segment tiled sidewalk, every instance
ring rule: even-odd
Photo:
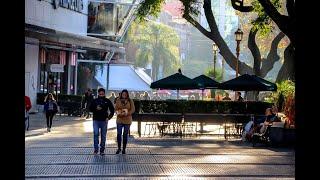
[[[26,152],[25,171],[26,179],[295,179],[295,153],[293,149],[287,148],[273,148],[257,147],[253,148],[250,144],[242,143],[238,141],[228,141],[213,139],[185,138],[139,138],[136,136],[130,138],[126,155],[116,155],[116,133],[113,120],[109,121],[109,127],[107,141],[106,156],[92,155],[92,124],[91,120],[84,120],[73,117],[65,117],[54,122],[54,127],[51,133],[45,133],[41,135],[26,137]],[[135,136],[135,130],[131,133]]]

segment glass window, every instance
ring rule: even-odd
[[[44,54],[45,58],[45,63],[41,63],[40,64],[40,74],[39,72],[40,78],[39,76],[40,81],[40,85],[38,91],[38,92],[45,93],[61,94],[60,93],[66,94],[67,92],[68,73],[67,70],[68,70],[66,65],[64,65],[64,72],[51,72],[50,66],[53,64],[60,64],[60,50],[51,49],[47,49]],[[38,60],[41,62],[41,58]]]
[[[77,89],[77,94],[83,94],[89,88],[96,90],[101,87],[106,88],[107,84],[107,64],[103,63],[80,62],[79,62],[78,65]]]
[[[115,25],[116,27],[115,20],[115,7],[113,3],[106,3],[90,2],[88,8],[88,28],[87,32],[89,33],[105,35],[115,35]]]
[[[130,7],[129,4],[120,4],[108,3],[94,2],[90,2],[88,6],[88,27],[87,32],[91,35],[113,36],[118,34],[122,27],[123,27],[125,19],[130,17],[129,14]],[[133,1],[129,2],[121,2],[124,3],[130,3]]]

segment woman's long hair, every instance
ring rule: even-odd
[[[125,91],[127,93],[127,97],[129,101],[130,100],[129,93],[127,89],[126,89],[122,90],[122,92],[120,94],[120,99],[123,99],[122,95]]]
[[[48,93],[47,97],[46,95],[44,101],[45,102],[47,102],[49,95],[51,95],[51,100],[55,101],[55,99],[52,93]]]

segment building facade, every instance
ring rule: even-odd
[[[51,92],[55,95],[60,94],[77,94],[77,77],[78,67],[79,63],[78,60],[85,56],[92,51],[96,52],[104,57],[109,54],[123,54],[125,50],[119,42],[112,40],[88,36],[87,32],[88,28],[88,10],[89,0],[25,0],[25,95],[29,96],[33,105],[36,105],[37,93],[47,93]],[[30,111],[36,111],[36,106],[32,106],[35,107]]]

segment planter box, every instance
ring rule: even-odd
[[[295,129],[284,129],[284,140],[286,144],[295,144],[296,138],[296,133]]]
[[[272,145],[294,145],[296,140],[295,131],[295,129],[288,129],[277,127],[271,127],[270,130],[270,136],[269,134],[270,140]]]
[[[284,141],[284,128],[282,127],[270,127],[270,132],[269,136],[271,144],[274,145],[278,145],[283,143]]]

